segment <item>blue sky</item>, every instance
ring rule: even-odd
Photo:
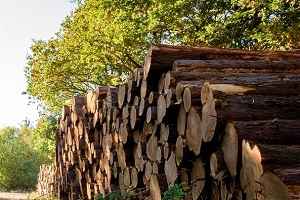
[[[76,5],[68,0],[0,0],[0,93],[0,128],[7,126],[16,126],[27,118],[33,121],[38,120],[38,113],[35,105],[28,106],[28,98],[20,93],[26,90],[26,80],[24,74],[23,69],[26,64],[26,56],[30,51],[29,47],[33,44],[32,39],[40,39],[47,40],[54,36],[59,29],[61,23],[70,12],[75,9]]]

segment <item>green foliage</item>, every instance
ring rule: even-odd
[[[100,195],[95,199],[100,200],[127,200],[131,199],[131,200],[135,199],[139,199],[138,198],[136,194],[131,188],[126,188],[125,190],[121,191],[122,190],[117,190],[110,193],[109,193],[104,197],[101,195]]]
[[[184,198],[186,194],[186,192],[189,188],[183,184],[175,184],[169,188],[166,192],[164,192],[162,200],[177,200],[184,199]]]
[[[0,188],[7,190],[17,190],[15,189],[24,190],[33,189],[37,182],[37,176],[39,171],[39,167],[42,163],[51,162],[50,147],[52,147],[51,152],[53,152],[53,145],[47,144],[48,139],[47,139],[42,135],[38,134],[37,129],[24,125],[19,128],[11,127],[7,127],[0,130]],[[49,151],[45,151],[45,148],[49,148]]]
[[[92,89],[97,85],[114,85],[124,81],[127,74],[135,68],[143,66],[145,52],[151,43],[158,43],[192,45],[204,44],[225,47],[260,49],[283,49],[298,48],[300,40],[300,8],[297,0],[275,0],[271,1],[259,0],[213,0],[209,1],[187,0],[139,0],[135,1],[113,0],[100,1],[96,0],[73,0],[78,4],[78,8],[64,19],[60,30],[53,38],[47,41],[39,40],[34,40],[25,70],[28,86],[26,92],[32,100],[39,102],[43,109],[48,110],[58,115],[63,104],[68,104],[72,96],[79,94],[83,94]]]

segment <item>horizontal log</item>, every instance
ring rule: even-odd
[[[279,61],[257,60],[176,60],[173,64],[172,71],[185,72],[234,72],[241,73],[246,72],[275,73],[273,72],[280,73],[285,72],[300,73],[300,60],[294,61]]]
[[[279,96],[275,95],[233,95],[227,94],[220,92],[214,92],[214,97],[216,100],[216,108],[218,121],[230,121],[228,120],[237,121],[265,120],[273,120],[277,118],[282,119],[300,119],[300,95]]]
[[[261,93],[286,93],[300,93],[300,74],[286,73],[224,73],[202,72],[177,72],[171,71],[166,74],[166,77],[170,77],[165,79],[170,81],[170,83],[164,85],[170,85],[167,89],[171,88],[175,89],[177,84],[180,83],[184,85],[189,85],[192,87],[200,86],[204,84],[204,82],[208,82],[211,84],[224,84],[242,86],[249,87],[249,90],[245,89],[244,92]],[[270,91],[271,88],[274,91]]]
[[[151,46],[148,50],[145,61],[144,68],[144,72],[143,79],[147,80],[149,81],[148,85],[155,85],[159,82],[160,74],[165,73],[172,70],[173,64],[176,60],[184,59],[187,60],[263,60],[270,61],[293,60],[300,60],[300,54],[296,51],[268,51],[237,49],[225,49],[214,47],[198,47],[176,46],[171,46],[159,44],[156,44]]]
[[[262,143],[263,144],[279,144],[292,145],[296,145],[300,144],[300,119],[296,120],[280,119],[276,118],[272,120],[252,121],[234,121],[232,122],[239,135],[240,138]]]

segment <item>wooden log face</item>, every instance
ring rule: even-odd
[[[276,176],[271,173],[267,172],[262,174],[260,182],[262,186],[262,195],[263,195],[265,199],[270,199],[279,200],[281,199],[292,200],[292,199],[288,193],[288,189],[277,176]]]
[[[167,181],[169,188],[174,184],[177,178],[177,171],[176,160],[176,156],[174,152],[171,152],[171,155],[169,159],[165,162],[165,166],[164,167]]]
[[[261,164],[261,156],[260,152],[257,147],[256,145],[252,148],[251,148],[249,143],[243,140],[242,145],[242,167],[240,173],[240,178],[241,186],[243,190],[246,194],[247,199],[254,199],[259,195],[256,191],[260,191],[260,187],[259,182],[260,178],[263,173],[263,168]]]
[[[200,154],[202,140],[201,125],[201,121],[200,117],[194,108],[192,107],[189,112],[187,119],[187,128],[186,132],[187,144],[190,150],[194,152],[196,156]]]
[[[215,130],[217,123],[217,113],[215,109],[215,99],[207,101],[206,102],[203,106],[202,111],[201,131],[204,143],[205,142],[210,142],[212,139],[214,135]]]
[[[232,177],[235,177],[237,173],[237,168],[236,170],[237,165],[238,155],[238,136],[233,124],[231,123],[229,123],[226,125],[225,132],[222,143],[222,149],[224,157],[225,162]]]
[[[177,130],[179,134],[180,135],[184,135],[186,130],[187,118],[187,113],[185,111],[183,104],[181,104],[179,108],[178,116],[177,121]]]
[[[157,137],[153,134],[152,134],[148,142],[147,141],[146,149],[146,153],[148,157],[151,161],[156,161],[157,157]]]
[[[192,197],[194,200],[198,199],[198,198],[202,191],[204,187],[205,183],[205,172],[203,164],[200,158],[198,156],[197,159],[196,159],[193,167],[191,173],[191,181],[192,187],[191,191],[192,193]]]
[[[150,178],[150,195],[152,199],[155,199],[160,200],[161,198],[161,191],[159,185],[158,180],[156,175],[152,174]]]

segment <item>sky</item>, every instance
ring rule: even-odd
[[[55,33],[59,31],[61,22],[75,9],[76,5],[68,0],[0,0],[0,93],[0,128],[8,126],[19,126],[20,123],[27,118],[33,122],[36,122],[38,118],[38,111],[36,105],[28,105],[29,101],[27,96],[21,93],[26,90],[27,85],[24,71],[24,67],[27,61],[26,57],[30,52],[30,46],[33,44],[32,39],[40,39],[47,40],[55,36]]]

